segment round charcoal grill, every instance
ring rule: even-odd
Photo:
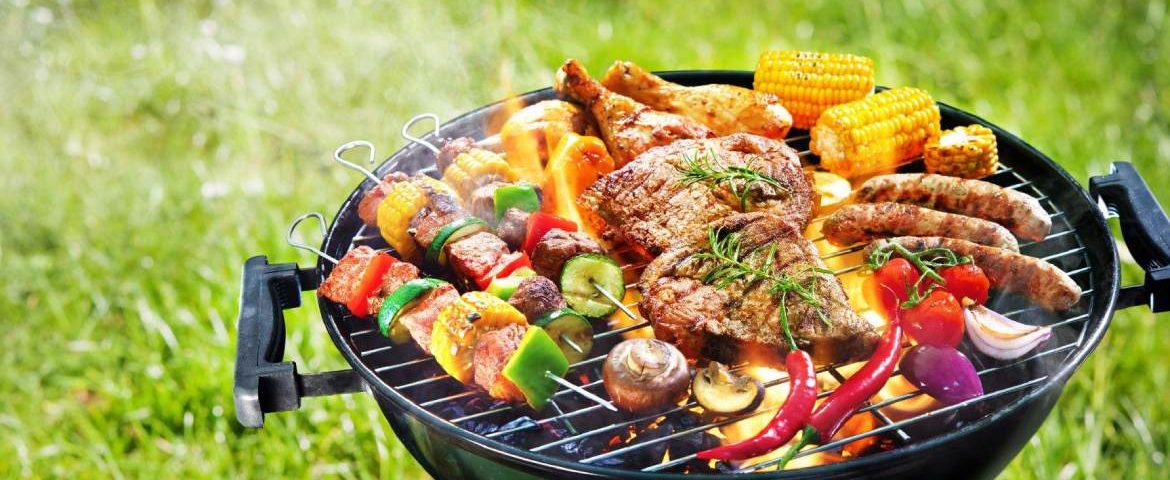
[[[871,477],[984,478],[996,476],[1035,432],[1056,401],[1067,380],[1101,340],[1116,309],[1145,304],[1155,312],[1170,309],[1170,222],[1140,177],[1128,163],[1116,163],[1112,174],[1091,179],[1088,193],[1058,165],[1022,140],[975,116],[940,103],[943,129],[979,122],[996,132],[1002,166],[986,180],[1037,197],[1053,219],[1053,230],[1045,240],[1021,244],[1021,252],[1049,261],[1069,274],[1085,292],[1080,302],[1067,312],[1045,312],[1020,299],[996,294],[987,304],[1021,322],[1053,326],[1053,337],[1038,349],[1015,361],[999,362],[976,353],[968,342],[961,346],[975,364],[985,388],[984,396],[917,414],[897,413],[899,405],[923,395],[911,392],[863,406],[856,415],[871,415],[877,427],[801,453],[832,452],[855,440],[875,438],[879,447],[875,453],[816,467],[777,471],[774,461],[738,468],[695,461],[692,453],[718,441],[707,430],[743,419],[743,415],[713,422],[691,412],[694,401],[663,413],[641,416],[607,410],[570,389],[561,389],[542,412],[496,402],[446,376],[433,360],[413,346],[392,346],[368,320],[354,318],[342,307],[326,300],[319,301],[325,327],[352,369],[318,374],[299,374],[294,363],[282,361],[285,334],[282,310],[300,306],[301,291],[315,289],[333,266],[324,260],[306,269],[293,264],[269,264],[265,256],[251,257],[244,268],[235,381],[236,417],[247,427],[261,427],[265,413],[298,409],[302,397],[368,391],[374,395],[396,434],[420,463],[436,478],[682,478],[725,478],[732,472],[750,477],[821,478]],[[363,226],[357,215],[358,200],[374,183],[367,179],[341,204],[320,250],[338,259],[357,244],[386,249],[376,230]],[[645,323],[615,330],[598,323],[592,356],[572,366],[565,378],[595,394],[605,396],[599,375],[603,357],[624,333]],[[1121,288],[1117,249],[1105,219],[1120,216],[1122,233],[1134,257],[1146,271],[1145,284]],[[484,126],[506,107],[501,102],[475,110],[441,126],[442,136],[484,138]],[[435,173],[433,153],[414,143],[393,155],[375,171],[380,177],[392,171]],[[663,78],[685,85],[723,83],[751,87],[752,71],[686,71],[662,73]],[[794,130],[788,143],[807,157],[807,135]],[[522,95],[525,105],[556,96],[549,88]],[[842,257],[854,249],[822,250],[827,258]],[[862,268],[855,264],[836,267],[839,274]],[[836,364],[821,369],[842,380]],[[783,376],[765,384],[787,383]]]

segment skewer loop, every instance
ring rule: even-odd
[[[289,245],[295,248],[311,252],[332,263],[337,264],[338,260],[317,248],[294,239],[294,234],[300,223],[311,217],[318,220],[322,237],[327,236],[326,223],[323,215],[317,212],[309,212],[299,216],[291,223],[285,239]]]

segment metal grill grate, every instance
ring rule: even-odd
[[[1092,274],[1085,248],[1067,215],[1030,181],[1002,163],[998,171],[985,180],[1037,197],[1053,220],[1053,231],[1043,240],[1020,244],[1021,252],[1047,260],[1070,275],[1083,290],[1083,297],[1076,307],[1057,315],[995,294],[989,302],[1003,314],[1027,322],[1038,317],[1053,328],[1054,336],[1039,351],[1009,363],[984,364],[966,340],[960,348],[972,359],[987,389],[984,395],[958,404],[930,410],[895,421],[882,410],[923,395],[917,390],[863,406],[855,415],[873,415],[878,427],[801,452],[798,457],[834,450],[854,441],[881,436],[901,445],[930,437],[918,431],[920,425],[966,412],[979,417],[996,402],[1006,402],[1043,384],[1052,368],[1069,357],[1084,342],[1085,324],[1093,305]],[[437,368],[433,358],[410,348],[397,350],[367,322],[348,316],[342,320],[352,325],[348,338],[364,362],[392,388],[421,407],[458,426],[476,432],[477,423],[488,418],[501,427],[485,433],[485,437],[506,442],[516,434],[558,424],[566,433],[557,438],[534,445],[514,445],[536,453],[551,453],[572,444],[595,438],[609,438],[633,428],[690,411],[698,406],[692,401],[667,411],[639,417],[609,412],[599,405],[581,400],[576,392],[563,388],[555,393],[543,417],[522,421],[530,412],[512,405],[491,403],[484,393],[466,388]],[[599,453],[577,455],[573,459],[585,464],[614,465],[616,460],[755,416],[773,414],[775,410],[763,410],[710,422],[704,422],[643,441],[619,445]],[[646,321],[595,334],[595,356],[571,365],[566,378],[595,394],[606,397],[599,370],[610,345],[623,333],[650,326]],[[680,469],[695,460],[693,452],[633,468],[649,472]],[[812,238],[826,260],[861,251],[864,245],[834,249],[821,238]],[[385,247],[376,231],[363,227],[349,247],[364,245]],[[735,472],[751,472],[775,468],[777,459],[741,467]],[[841,381],[845,378],[838,363],[817,369]],[[478,402],[488,407],[455,415],[459,405]],[[860,263],[840,268],[833,273],[840,275],[862,268]],[[807,147],[808,136],[788,139],[795,146]],[[637,320],[630,307],[612,299],[623,312]],[[768,387],[788,382],[786,375],[764,383]],[[811,157],[806,149],[800,156]],[[411,358],[401,358],[413,351]]]

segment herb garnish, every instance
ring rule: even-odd
[[[767,282],[767,288],[771,295],[780,297],[779,308],[780,322],[791,349],[798,349],[789,326],[786,301],[790,293],[799,297],[804,303],[813,307],[822,321],[828,326],[832,326],[823,310],[823,305],[815,290],[818,278],[810,273],[799,281],[786,274],[777,275],[773,270],[777,245],[774,241],[766,247],[759,247],[744,251],[739,233],[731,233],[724,235],[722,231],[709,226],[708,234],[709,251],[698,253],[694,258],[705,261],[710,261],[715,264],[703,276],[703,282],[721,289],[725,288],[738,281],[743,281],[745,289],[761,282]],[[823,268],[809,267],[806,271],[814,273],[833,273]]]
[[[685,168],[681,170],[682,176],[681,182],[685,185],[703,182],[713,189],[720,185],[726,184],[728,188],[735,197],[739,199],[741,212],[747,210],[748,197],[753,186],[757,184],[764,184],[788,193],[788,187],[778,179],[753,168],[759,157],[754,156],[749,158],[744,166],[723,164],[713,150],[708,150],[705,155],[701,154],[683,155]]]
[[[945,285],[945,280],[937,273],[937,269],[965,264],[973,261],[971,256],[959,256],[952,250],[942,247],[929,248],[918,252],[911,252],[904,246],[896,242],[889,242],[873,250],[866,261],[868,267],[875,271],[884,265],[896,254],[907,260],[916,267],[920,275],[913,285],[906,285],[907,300],[900,306],[904,309],[912,308],[920,303],[939,285]],[[935,281],[924,293],[920,291],[921,284],[928,277]]]

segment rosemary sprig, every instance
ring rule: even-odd
[[[867,259],[867,266],[874,271],[886,264],[895,254],[909,261],[920,273],[919,278],[911,285],[906,285],[907,299],[900,307],[906,309],[912,308],[920,303],[939,285],[945,285],[945,280],[937,273],[937,269],[965,264],[973,261],[970,256],[959,256],[952,250],[942,247],[936,247],[923,250],[919,252],[911,252],[901,244],[894,242],[890,242],[874,250]],[[928,277],[935,281],[925,292],[921,292],[921,286]]]
[[[798,349],[789,326],[786,302],[789,294],[796,295],[804,303],[814,308],[821,320],[828,326],[832,326],[823,310],[823,304],[815,290],[818,279],[815,275],[810,274],[799,280],[793,278],[786,273],[778,275],[773,270],[777,247],[776,243],[769,243],[767,247],[754,248],[745,252],[739,233],[731,233],[724,235],[722,231],[708,227],[708,238],[709,250],[695,254],[697,260],[714,262],[712,266],[703,276],[703,283],[722,289],[726,288],[736,282],[743,282],[745,289],[765,281],[770,294],[779,297],[779,317],[781,326],[791,349]],[[810,267],[805,272],[822,273],[832,273],[826,269]]]
[[[789,187],[776,178],[757,170],[754,165],[759,158],[752,156],[743,166],[723,164],[713,150],[708,150],[705,155],[697,154],[684,154],[683,159],[685,166],[681,171],[682,175],[680,182],[686,185],[702,182],[712,189],[725,184],[731,192],[739,201],[741,211],[746,211],[748,200],[752,187],[757,184],[767,185],[785,193],[789,192]]]

